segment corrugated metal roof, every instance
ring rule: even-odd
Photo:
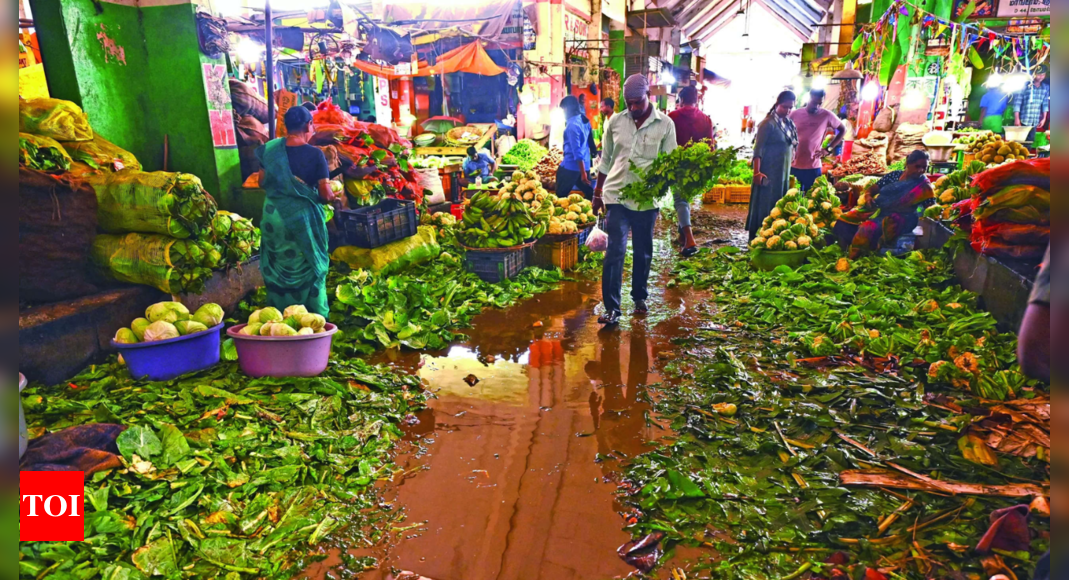
[[[670,10],[683,31],[693,40],[704,41],[735,19],[743,15],[750,4],[749,0],[668,0],[659,3],[658,7]],[[809,40],[818,26],[826,17],[831,0],[752,0],[752,2],[767,8],[775,17],[796,34],[803,41]]]

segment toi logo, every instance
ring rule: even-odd
[[[74,542],[84,541],[84,472],[20,472],[20,541],[41,541]]]

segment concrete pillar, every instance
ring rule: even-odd
[[[77,103],[85,110],[96,133],[134,154],[149,172],[164,169],[164,136],[169,142],[168,170],[196,174],[223,208],[229,207],[235,196],[240,194],[241,172],[233,127],[232,112],[224,59],[211,59],[200,51],[195,17],[196,5],[188,0],[31,0],[51,96]]]

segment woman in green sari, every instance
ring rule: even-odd
[[[261,267],[268,293],[268,304],[281,310],[293,305],[303,305],[312,313],[329,316],[326,287],[326,279],[329,265],[328,240],[325,211],[322,204],[331,202],[334,196],[329,185],[329,172],[326,159],[321,150],[307,143],[314,134],[311,112],[302,107],[294,107],[285,114],[284,122],[289,136],[271,141],[256,151],[263,167],[259,180],[266,193],[262,223]]]

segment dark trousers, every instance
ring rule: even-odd
[[[593,189],[591,185],[582,182],[581,176],[581,172],[566,169],[559,166],[557,173],[557,184],[556,193],[557,197],[566,197],[570,195],[574,189],[579,189],[583,194],[585,198],[589,200],[593,198]]]
[[[648,297],[648,280],[652,263],[654,247],[653,243],[654,231],[660,210],[635,211],[618,204],[607,205],[607,217],[605,229],[609,239],[608,249],[604,258],[603,275],[603,299],[606,313],[613,312],[621,312],[623,276],[629,233],[632,237],[633,253],[632,284],[632,298],[636,301],[645,301]]]
[[[804,193],[810,190],[814,184],[816,180],[822,176],[822,169],[818,168],[809,170],[805,170],[792,168],[790,172],[791,175],[797,178],[801,192]]]

